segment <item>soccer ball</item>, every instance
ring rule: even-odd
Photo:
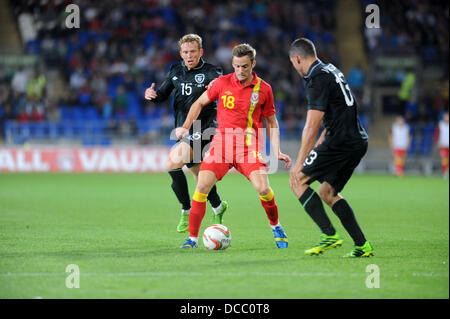
[[[231,234],[229,230],[226,226],[219,224],[214,224],[205,229],[203,236],[203,242],[205,247],[210,250],[222,250],[226,249],[229,245],[231,241]]]

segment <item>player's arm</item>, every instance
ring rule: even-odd
[[[207,91],[205,91],[191,106],[188,114],[186,119],[184,123],[181,127],[176,128],[175,134],[179,139],[188,134],[189,130],[193,123],[198,117],[203,107],[211,103],[211,101],[208,97]]]
[[[302,141],[297,160],[293,170],[297,174],[302,168],[302,166],[308,155],[314,147],[322,120],[325,112],[317,110],[310,109],[307,113],[307,117],[305,126],[302,133]]]
[[[144,95],[145,99],[149,100],[155,103],[160,103],[165,101],[170,95],[174,88],[174,86],[171,80],[172,76],[170,70],[165,80],[161,86],[158,90],[155,90],[155,83],[152,83],[151,87],[147,88]]]
[[[265,118],[266,120],[269,136],[274,152],[278,159],[281,160],[285,161],[285,168],[288,169],[290,168],[292,162],[291,158],[287,155],[282,153],[280,150],[280,140],[279,125],[277,119],[275,115],[272,115]]]
[[[324,129],[321,134],[319,138],[314,147],[316,147],[320,145],[324,141],[326,133],[326,129]]]
[[[295,166],[292,171],[294,175],[301,171],[304,162],[311,151],[313,149],[317,139],[322,120],[326,110],[326,106],[328,105],[329,89],[329,83],[334,80],[327,74],[324,74],[319,76],[314,77],[310,83],[306,87],[308,99],[308,108],[305,126],[302,133],[302,141]]]

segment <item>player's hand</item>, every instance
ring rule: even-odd
[[[300,183],[300,174],[301,168],[298,167],[298,165],[295,165],[290,172],[290,175],[289,184],[291,188],[292,189],[296,188]]]
[[[289,169],[291,167],[292,163],[292,162],[291,158],[287,155],[280,152],[278,156],[278,159],[284,161],[285,163],[285,169]]]
[[[178,139],[180,139],[187,135],[189,132],[189,130],[188,130],[183,127],[179,127],[175,129],[175,134]]]
[[[155,83],[152,83],[151,87],[147,88],[145,91],[145,99],[150,100],[155,99],[157,96],[157,94],[155,90],[154,91]]]

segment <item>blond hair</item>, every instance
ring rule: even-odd
[[[181,50],[181,45],[188,42],[196,42],[198,45],[200,50],[201,48],[202,50],[202,39],[199,35],[195,34],[186,34],[188,35],[184,35],[179,41],[179,46]]]
[[[249,57],[252,63],[255,59],[256,55],[256,51],[253,47],[246,43],[242,44],[240,44],[235,46],[232,51],[232,56],[234,57],[238,57],[249,56]]]

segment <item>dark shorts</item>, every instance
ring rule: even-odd
[[[180,140],[188,144],[189,144],[193,151],[193,158],[191,162],[184,164],[189,168],[194,166],[200,164],[209,148],[211,142],[213,137],[212,133],[215,128],[211,127],[206,130],[206,133],[202,132],[195,132],[191,134],[187,135]]]
[[[308,185],[317,180],[321,183],[323,182],[327,182],[335,189],[336,193],[340,192],[344,187],[352,175],[355,168],[356,168],[367,151],[368,143],[364,143],[350,151],[348,150],[342,150],[338,148],[331,148],[327,145],[322,144],[312,150],[303,164],[302,173],[309,177]]]

